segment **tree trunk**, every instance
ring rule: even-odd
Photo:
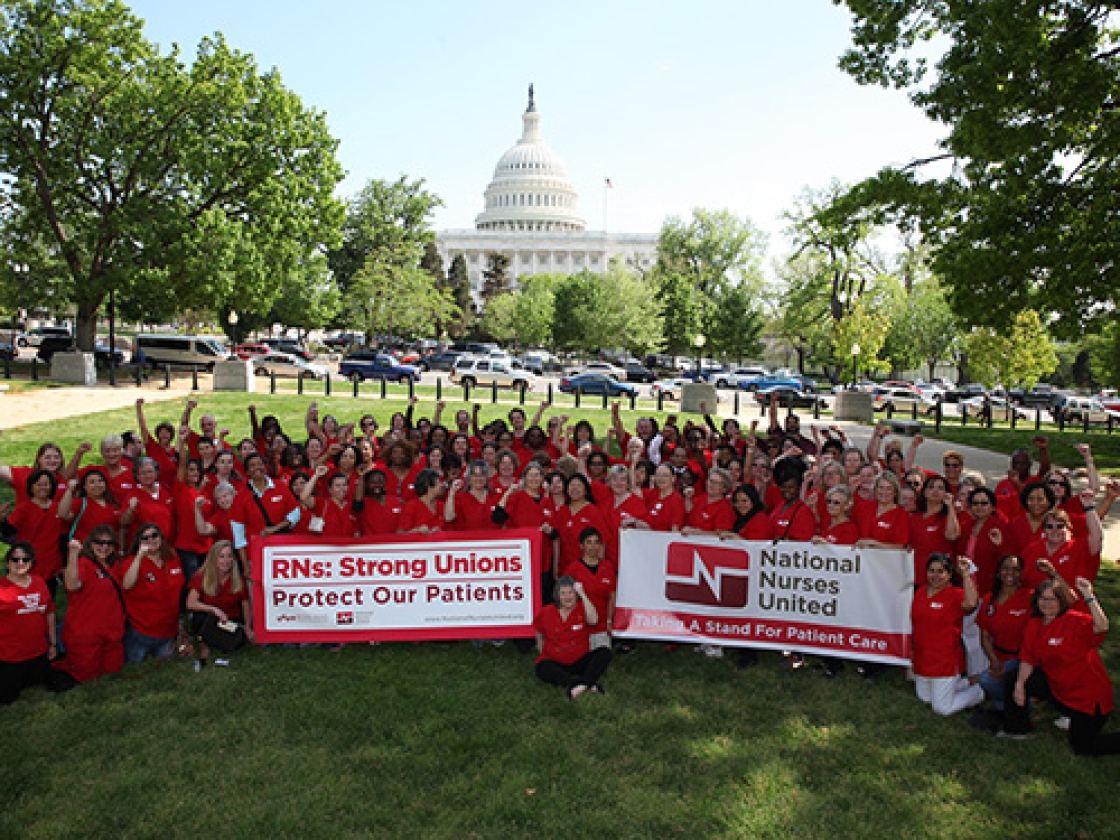
[[[92,353],[95,344],[98,318],[98,307],[84,303],[79,306],[75,320],[75,335],[77,349]]]

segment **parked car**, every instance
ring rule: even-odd
[[[961,400],[958,406],[958,412],[968,417],[982,418],[986,416],[986,411],[990,410],[992,420],[1009,421],[1012,411],[1017,419],[1028,419],[1028,413],[1023,409],[1008,403],[1006,399],[999,397],[992,397],[973,397]]]
[[[338,371],[340,375],[353,381],[360,382],[368,379],[396,381],[403,384],[411,380],[419,383],[421,376],[419,369],[410,365],[403,365],[390,355],[369,351],[358,351],[343,358],[339,364]]]
[[[214,337],[207,336],[141,334],[135,337],[133,355],[135,360],[137,352],[142,352],[146,364],[153,368],[162,365],[185,366],[196,366],[210,370],[216,362],[227,358],[229,354],[220,342]]]
[[[626,381],[629,382],[652,383],[656,380],[657,376],[655,372],[637,362],[630,362],[623,367]]]
[[[20,348],[29,347],[39,347],[44,338],[51,337],[72,340],[72,334],[69,328],[65,327],[57,327],[47,326],[45,327],[37,327],[20,334],[16,339],[16,343]]]
[[[738,389],[744,387],[743,383],[762,377],[767,376],[767,371],[760,367],[739,367],[729,370],[709,371],[704,374],[705,381],[709,382],[719,389]]]
[[[335,335],[325,338],[323,344],[329,348],[336,350],[345,350],[355,345],[360,345],[364,343],[364,335],[360,333],[348,332],[341,332]]]
[[[1115,390],[1107,389],[1098,394],[1097,398],[1106,410],[1120,411],[1120,397]]]
[[[755,398],[760,405],[768,405],[772,398],[777,398],[779,406],[793,408],[813,408],[820,402],[823,408],[824,403],[823,399],[814,393],[803,391],[798,387],[790,385],[778,384],[759,389],[754,392]]]
[[[625,373],[624,369],[609,362],[603,361],[595,361],[588,363],[580,368],[573,368],[569,370],[568,375],[574,376],[586,373],[598,373],[607,375],[619,380],[625,379]]]
[[[637,395],[638,390],[635,386],[627,383],[621,382],[615,378],[602,373],[584,373],[573,376],[562,378],[559,384],[559,390],[564,393],[574,393],[578,391],[583,394],[606,395],[610,397]]]
[[[806,390],[802,378],[796,375],[773,373],[739,381],[739,388],[750,391],[754,391],[780,385],[786,386],[798,391]],[[814,382],[813,391],[816,386]]]
[[[531,371],[514,369],[510,359],[501,357],[463,356],[455,364],[449,378],[452,383],[465,385],[471,387],[496,385],[500,387],[535,389],[536,377]]]
[[[302,343],[295,339],[287,338],[264,338],[260,343],[270,348],[275,352],[286,353],[300,357],[306,361],[310,361],[313,357]]]
[[[272,348],[264,344],[258,343],[248,343],[234,346],[231,351],[232,355],[236,356],[239,360],[246,360],[256,358],[267,355],[273,352]]]
[[[931,415],[936,411],[937,401],[930,399],[917,390],[912,390],[907,387],[880,387],[872,391],[874,411],[878,411],[913,412],[915,405],[919,413]]]
[[[1120,423],[1120,411],[1113,411],[1106,408],[1100,400],[1088,397],[1066,396],[1059,399],[1053,411],[1054,418],[1063,422],[1075,424],[1092,423]]]
[[[677,378],[656,381],[651,384],[651,397],[656,400],[659,394],[663,394],[665,399],[679,400],[681,396],[684,385],[691,384],[692,381],[686,378],[681,377]]]
[[[5,360],[3,359],[14,360],[17,356],[18,352],[16,347],[12,344],[7,342],[0,342],[0,361]]]
[[[311,377],[315,379],[325,379],[329,377],[329,371],[323,366],[311,363],[304,359],[293,354],[278,352],[272,352],[253,359],[253,366],[256,373],[263,376],[272,374],[298,376],[302,375]]]
[[[1050,385],[1039,384],[1029,391],[1024,391],[1020,389],[1013,389],[1009,391],[1008,395],[1015,404],[1025,407],[1032,408],[1048,409],[1052,407],[1057,396],[1056,390]]]
[[[443,351],[445,352],[434,353],[424,357],[424,362],[427,366],[427,370],[448,372],[452,370],[455,364],[464,354],[454,351]]]
[[[66,352],[75,349],[74,339],[70,337],[52,336],[44,336],[40,342],[37,352],[37,357],[42,361],[49,364],[54,354],[60,352]],[[116,366],[124,365],[124,354],[117,349],[111,353],[107,345],[101,342],[95,342],[94,352],[95,365],[99,367],[108,367],[111,358],[115,360]]]

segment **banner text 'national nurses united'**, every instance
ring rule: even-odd
[[[622,533],[614,630],[616,636],[788,650],[895,664],[910,664],[910,607],[913,590],[913,563],[911,553],[899,550],[875,550],[797,542],[751,542],[628,529]]]
[[[272,537],[252,541],[254,629],[262,642],[336,641],[341,642],[533,637],[532,621],[539,601],[540,531],[515,528],[495,536],[493,532],[456,532],[419,535],[392,535],[379,541],[363,538],[314,541],[294,536]]]

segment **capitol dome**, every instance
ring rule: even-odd
[[[562,158],[540,137],[540,114],[536,111],[532,86],[530,86],[528,107],[523,116],[523,134],[518,143],[502,155],[495,168],[493,178],[485,192],[485,210],[476,217],[476,229],[488,231],[548,232],[577,232],[586,230],[586,223],[579,214],[577,193],[570,181]]]

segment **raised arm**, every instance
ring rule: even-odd
[[[1100,479],[1091,450],[1090,444],[1082,443],[1080,444],[1075,444],[1074,447],[1083,458],[1086,466],[1086,475],[1088,483],[1088,488],[1093,491],[1094,497],[1100,492]]]
[[[1103,544],[1103,530],[1101,521],[1098,515],[1095,500],[1095,495],[1091,489],[1085,489],[1080,495],[1081,501],[1085,511],[1085,516],[1088,535],[1087,542],[1090,553],[1094,555],[1100,554]]]
[[[550,404],[547,400],[541,401],[541,403],[532,420],[529,425],[532,426],[539,426],[545,412]]]
[[[70,460],[62,470],[62,476],[66,481],[75,478],[78,474],[82,460],[87,453],[92,450],[93,446],[91,442],[82,442],[76,449]]]
[[[144,406],[145,401],[142,396],[135,401],[136,414],[140,436],[142,441],[147,442],[151,437],[145,415]]]
[[[1038,449],[1039,467],[1039,474],[1044,475],[1050,471],[1052,465],[1050,455],[1048,438],[1043,435],[1035,435],[1032,439],[1032,444]]]
[[[913,468],[916,461],[916,456],[918,450],[925,440],[921,434],[915,434],[912,439],[906,453],[904,461],[904,470],[908,471]]]
[[[314,490],[318,480],[324,477],[330,469],[326,465],[321,464],[316,466],[312,475],[301,491],[300,501],[304,508],[309,510],[313,510],[315,506]]]
[[[308,407],[305,417],[305,428],[309,437],[313,437],[318,439],[326,446],[327,440],[319,422],[318,407],[317,402],[311,402]]]

